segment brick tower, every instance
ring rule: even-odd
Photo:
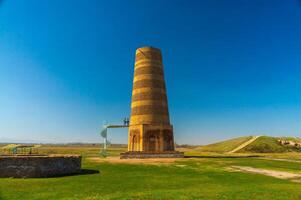
[[[136,54],[134,75],[131,108],[131,114],[128,138],[128,152],[120,154],[122,158],[136,157],[182,157],[184,153],[176,152],[174,146],[173,127],[170,123],[168,108],[165,82],[164,77],[161,51],[159,49],[151,47],[144,47],[136,49]]]

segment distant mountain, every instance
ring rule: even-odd
[[[34,140],[26,139],[16,139],[4,137],[0,137],[0,143],[42,143],[44,142]]]

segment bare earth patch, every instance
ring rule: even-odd
[[[87,159],[90,161],[95,162],[105,162],[123,164],[147,164],[154,165],[169,164],[173,163],[177,160],[179,160],[179,158],[156,158],[138,159],[121,159],[118,157],[109,157],[105,158],[97,157],[92,157]]]
[[[301,163],[301,160],[286,159],[282,158],[275,158],[265,157],[261,157],[263,158],[259,158],[262,159],[270,160],[281,161],[292,162],[297,163]]]
[[[294,182],[301,182],[301,174],[294,173],[281,171],[272,170],[255,168],[246,166],[232,166],[231,165],[230,170],[235,171],[245,172],[250,173],[260,174],[277,178],[281,179],[285,179],[290,180]]]

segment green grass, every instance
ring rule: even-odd
[[[239,151],[239,152],[243,152],[264,153],[272,153],[291,152],[300,152],[301,150],[301,149],[298,148],[293,146],[285,145],[280,145],[278,141],[279,138],[275,137],[262,136],[260,137],[252,143]],[[299,141],[297,140],[299,139],[286,137],[287,138],[280,138],[293,141]]]
[[[247,136],[243,137],[240,137],[224,141],[199,147],[198,150],[205,152],[213,152],[222,153],[230,151],[234,149],[238,146],[251,139],[253,137],[251,136]]]
[[[244,148],[238,151],[237,153],[274,153],[295,152],[301,152],[301,149],[294,146],[286,145],[281,145],[278,141],[279,139],[297,142],[301,142],[301,138],[289,137],[276,137],[262,136],[258,138],[253,142]],[[194,153],[198,154],[202,152],[221,153],[229,152],[245,142],[251,139],[253,137],[251,136],[248,136],[244,137],[240,137],[220,142],[203,146],[194,149]]]
[[[260,200],[264,199],[283,200],[301,200],[301,183],[294,183],[287,180],[282,180],[260,175],[237,172],[231,172],[226,169],[233,165],[248,166],[285,171],[301,172],[300,163],[280,161],[266,160],[258,158],[212,158],[208,157],[188,159],[180,159],[176,162],[168,165],[119,164],[90,162],[87,158],[98,155],[99,149],[95,147],[49,147],[42,150],[46,152],[49,151],[53,153],[80,153],[84,156],[83,161],[83,169],[90,169],[99,170],[100,174],[94,174],[41,179],[18,179],[0,178],[0,200],[13,200],[28,199],[33,200],[44,199],[62,199],[66,200],[83,199],[145,199],[204,199],[209,200],[213,199],[220,200]],[[110,148],[111,155],[116,155],[120,152],[126,150],[123,148]],[[297,157],[297,160],[301,158],[299,154],[284,154],[292,158]],[[264,154],[271,157],[275,154]]]

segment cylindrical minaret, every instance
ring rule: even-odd
[[[166,90],[163,71],[162,59],[161,52],[159,49],[148,47],[144,47],[136,50],[136,55],[134,76],[133,85],[132,97],[131,110],[131,118],[130,125],[145,124],[169,124],[169,115],[168,111]]]
[[[129,142],[128,151],[135,151],[158,152],[167,151],[174,151],[173,129],[170,123],[168,108],[165,82],[164,77],[161,51],[159,49],[151,47],[143,47],[136,50],[135,68],[134,73],[131,108],[131,114],[129,132]]]

